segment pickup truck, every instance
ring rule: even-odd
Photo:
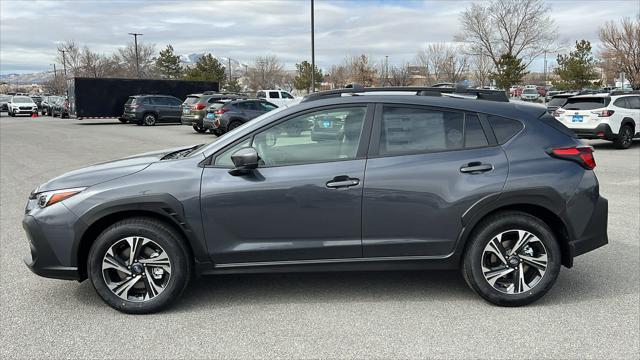
[[[256,93],[256,97],[260,99],[264,99],[280,107],[282,106],[295,104],[301,101],[301,98],[296,98],[292,96],[289,92],[282,90],[261,90]]]

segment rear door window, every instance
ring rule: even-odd
[[[463,148],[463,135],[464,113],[444,111],[438,110],[391,106],[385,106],[383,110],[380,143],[380,155],[397,155],[459,149]]]
[[[630,106],[627,101],[627,98],[619,98],[614,101],[613,105],[618,107],[625,108],[630,108]]]
[[[497,140],[500,145],[505,143],[521,130],[522,130],[524,126],[520,121],[514,120],[492,115],[488,115],[487,118],[493,130]]]
[[[478,147],[489,146],[488,141],[480,122],[478,116],[474,114],[467,114],[465,118],[464,139],[465,137],[464,148],[474,148]]]
[[[563,107],[563,109],[568,110],[590,110],[599,109],[607,106],[610,102],[610,98],[606,97],[595,97],[591,98],[569,98],[566,103]]]
[[[269,91],[269,97],[272,98],[280,98],[279,92],[275,91],[271,91],[270,93]]]

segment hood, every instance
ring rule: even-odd
[[[121,159],[98,164],[65,173],[40,185],[34,192],[38,192],[79,187],[87,187],[128,175],[141,171],[152,163],[159,161],[168,154],[193,147],[193,146],[180,147],[151,152],[135,155]]]

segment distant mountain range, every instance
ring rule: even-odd
[[[42,84],[48,80],[53,76],[52,72],[44,71],[46,72],[40,72],[17,74],[18,73],[6,74],[0,74],[0,82],[15,84]],[[190,54],[180,55],[180,59],[182,64],[187,67],[194,65],[205,53],[192,53]],[[231,58],[231,67],[236,75],[237,74],[241,73],[247,65]],[[213,56],[227,68],[229,59],[224,57]]]

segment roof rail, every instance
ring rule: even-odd
[[[618,89],[614,89],[609,92],[610,95],[619,95],[636,94],[640,94],[640,90],[628,90]]]
[[[204,95],[209,95],[218,94],[218,92],[214,91],[205,91],[201,94]]]
[[[435,96],[439,97],[444,95],[451,97],[463,97],[475,96],[476,99],[503,102],[508,102],[509,100],[504,91],[499,90],[473,89],[459,86],[454,88],[435,87],[364,87],[359,84],[348,84],[345,88],[323,91],[310,94],[305,96],[301,102],[309,102],[327,98],[340,97],[344,94],[349,94],[353,96],[357,96],[361,93],[378,92],[414,92],[418,96]]]

